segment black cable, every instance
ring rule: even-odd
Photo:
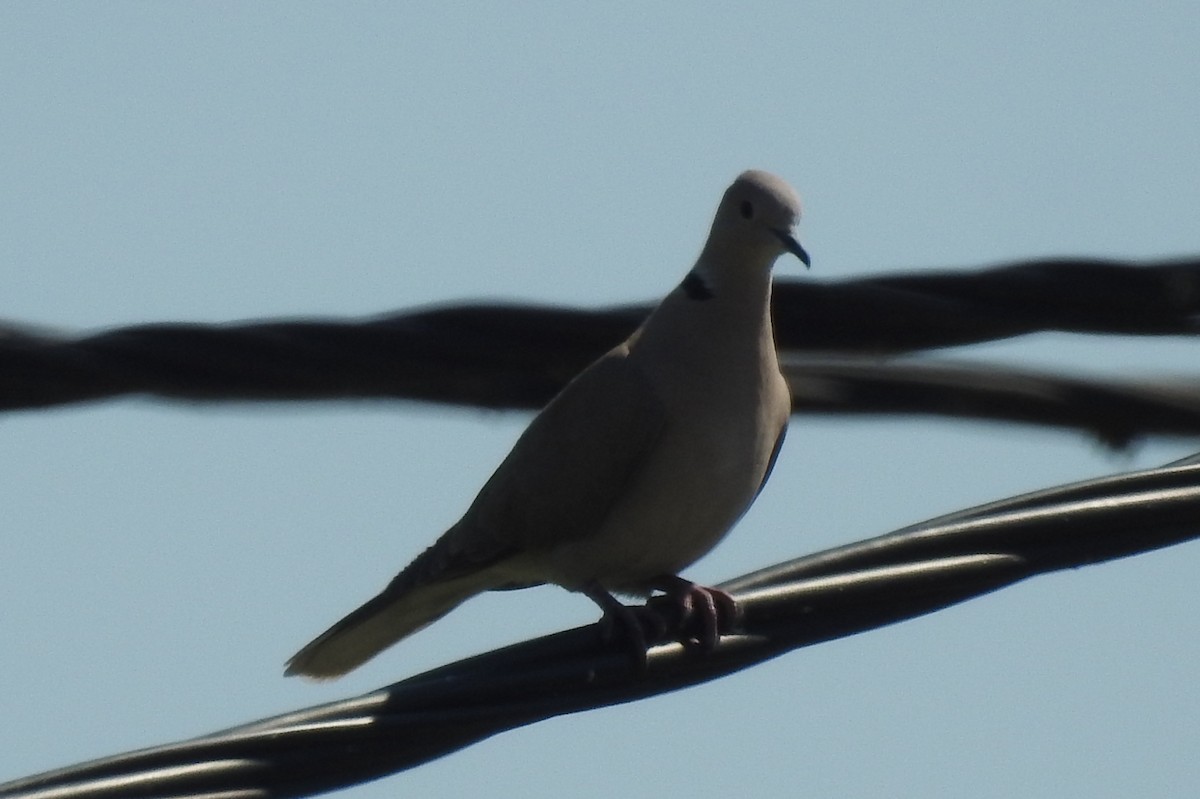
[[[193,740],[108,758],[0,785],[2,797],[77,799],[101,797],[280,797],[309,795],[372,779],[442,756],[488,736],[548,717],[637,699],[715,679],[794,649],[920,615],[1038,574],[1143,552],[1196,537],[1200,523],[1200,465],[1183,463],[1012,498],[756,572],[722,586],[738,595],[746,610],[744,628],[706,656],[675,642],[654,648],[646,675],[633,674],[626,653],[603,647],[593,626],[541,638],[427,672],[369,695],[268,719]],[[1195,385],[1090,381],[969,364],[871,358],[1047,330],[1112,334],[1195,335],[1200,307],[1200,260],[1140,265],[1090,261],[1040,261],[972,273],[928,272],[827,284],[780,283],[776,291],[776,326],[798,410],[811,412],[936,413],[1064,425],[1091,431],[1115,445],[1148,434],[1194,435],[1200,431],[1200,406]],[[129,394],[196,400],[404,397],[498,407],[538,407],[585,364],[635,327],[646,308],[587,311],[477,305],[429,310],[356,322],[267,322],[239,325],[142,325],[73,339],[0,328],[0,408],[38,407]],[[841,357],[801,357],[801,352],[841,353]]]
[[[705,655],[682,643],[665,643],[652,649],[646,673],[639,675],[622,646],[603,644],[595,624],[536,639],[445,666],[362,696],[270,718],[192,740],[110,757],[0,785],[0,797],[11,799],[94,799],[118,797],[261,799],[307,796],[382,777],[455,751],[501,732],[554,716],[636,700],[719,678],[796,649],[922,615],[1041,574],[1146,552],[1200,537],[1200,464],[1186,463],[1112,476],[1028,494],[951,514],[886,535],[770,567],[722,584],[743,604],[745,615],[740,633],[724,637],[714,652]]]
[[[303,400],[369,397],[405,398],[498,408],[540,408],[572,376],[635,328],[649,308],[645,305],[590,311],[515,305],[475,304],[430,309],[350,321],[269,321],[219,325],[173,323],[128,326],[85,336],[57,336],[13,326],[0,326],[0,409],[35,408],[132,394],[191,400]],[[1200,258],[1143,264],[1088,260],[1042,260],[977,271],[933,271],[832,282],[778,281],[775,292],[775,325],[781,351],[897,354],[1050,330],[1131,335],[1195,335],[1200,327]]]

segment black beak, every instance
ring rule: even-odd
[[[786,250],[796,256],[807,268],[811,268],[811,263],[810,258],[807,252],[799,242],[788,231],[776,229],[771,229],[778,237]]]

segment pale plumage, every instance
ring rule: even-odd
[[[768,476],[790,413],[790,395],[779,369],[769,314],[771,265],[785,250],[809,262],[791,233],[801,211],[795,194],[783,181],[765,172],[744,172],[725,193],[698,263],[632,336],[579,374],[531,423],[460,520],[377,595],[306,646],[289,661],[286,673],[328,678],[341,675],[480,592],[549,583],[587,594],[627,629],[636,646],[644,647],[638,619],[612,598],[612,592],[640,596],[662,589],[700,622],[700,640],[710,647],[733,611],[732,600],[720,592],[693,585],[676,575],[715,546],[753,501]]]

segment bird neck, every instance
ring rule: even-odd
[[[734,262],[709,260],[702,255],[684,281],[665,298],[646,320],[630,344],[635,356],[647,356],[659,364],[668,363],[681,369],[722,370],[734,363],[745,364],[748,358],[763,357],[765,365],[777,369],[770,311],[771,283],[770,259],[761,265],[743,259]]]
[[[765,308],[770,298],[772,266],[779,255],[777,251],[765,248],[761,251],[747,250],[744,246],[730,252],[710,242],[701,253],[685,281],[683,288],[688,289],[688,281],[696,291],[692,297],[704,299],[701,295],[706,294],[711,298],[718,298],[731,307],[744,306],[751,308]]]

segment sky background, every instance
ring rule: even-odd
[[[864,3],[840,1],[725,5],[528,3],[458,11],[436,3],[3,3],[0,13],[0,318],[75,333],[140,322],[360,316],[444,301],[513,299],[592,306],[655,299],[692,265],[722,190],[743,168],[767,168],[793,183],[806,202],[799,235],[813,257],[812,281],[1058,255],[1149,258],[1200,253],[1200,3]],[[135,398],[0,416],[0,720],[0,781],[134,748],[172,741],[365,691],[479,651],[596,619],[592,603],[552,587],[482,597],[340,681],[318,685],[281,676],[286,657],[377,590],[463,511],[529,417],[397,402],[196,405]],[[816,796],[835,797],[1180,796],[1199,784],[1196,589],[1200,546],[1190,545],[1039,579],[908,623],[800,651],[730,678],[649,701],[546,721],[339,796]],[[1077,433],[941,420],[796,417],[770,486],[732,535],[687,574],[710,582],[999,497],[1175,459],[1200,448],[1196,441],[1151,442],[1120,455]],[[1081,374],[1196,375],[1195,341],[1040,335],[946,353]]]

